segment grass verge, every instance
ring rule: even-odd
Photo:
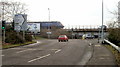
[[[11,48],[15,47],[22,46],[34,43],[36,43],[36,41],[31,41],[33,42],[28,42],[17,44],[6,44],[2,45],[2,48],[5,49]]]
[[[120,67],[120,52],[117,51],[119,50],[117,50],[113,47],[110,45],[105,45],[115,56],[118,66]]]
[[[33,39],[38,40],[46,39],[48,38],[44,38],[38,35],[37,35],[33,37]]]

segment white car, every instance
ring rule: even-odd
[[[89,34],[82,35],[86,38],[84,39],[92,39],[96,38],[92,35],[90,34]]]

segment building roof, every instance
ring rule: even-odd
[[[30,23],[40,23],[41,27],[46,27],[55,26],[63,28],[64,26],[60,23],[62,22],[56,21],[44,21],[40,22],[27,22]]]

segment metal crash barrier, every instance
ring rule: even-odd
[[[117,46],[109,41],[105,39],[103,40],[108,43],[113,47],[120,52],[120,47]]]

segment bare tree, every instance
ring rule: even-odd
[[[109,27],[108,34],[109,32],[108,38],[111,42],[119,46],[120,46],[120,33],[119,35],[120,31],[120,2],[117,4],[119,4],[117,8],[119,9],[117,10],[112,11],[114,12],[109,11],[114,17],[116,20],[115,22],[114,19],[112,23],[111,21],[108,25]]]
[[[27,6],[23,3],[19,2],[15,2],[9,1],[11,2],[7,1],[3,1],[5,2],[0,2],[0,6],[2,6],[2,12],[0,16],[1,18],[2,16],[2,19],[7,21],[12,22],[13,20],[14,15],[17,14],[23,14],[28,10],[24,7]]]
[[[116,4],[117,10],[113,10],[113,11],[108,10],[108,12],[114,16],[112,19],[116,19],[116,21],[112,20],[114,21],[108,24],[108,25],[111,29],[111,27],[114,28],[120,28],[120,3],[119,1],[117,6]]]

